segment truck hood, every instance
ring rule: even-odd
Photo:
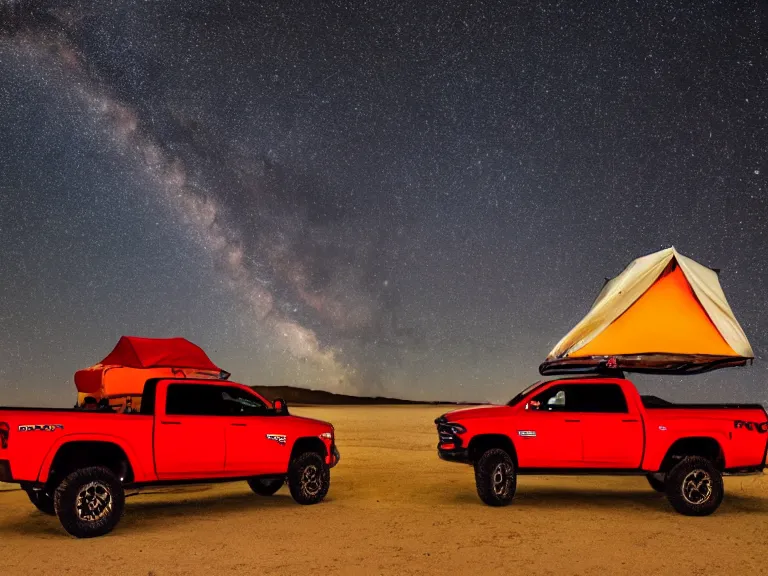
[[[477,418],[489,418],[510,416],[512,408],[502,405],[484,405],[454,410],[443,415],[447,421],[451,422]]]
[[[331,423],[316,419],[290,414],[288,417],[294,422],[312,429],[316,429],[320,431],[320,432],[333,430],[334,428]]]

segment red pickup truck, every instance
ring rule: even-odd
[[[761,405],[690,405],[673,404],[651,396],[640,396],[632,383],[622,378],[602,377],[576,377],[536,383],[513,398],[507,405],[474,407],[450,412],[435,420],[439,437],[438,454],[441,459],[474,465],[477,494],[489,506],[509,505],[515,493],[518,474],[645,474],[652,488],[665,493],[672,507],[681,514],[700,516],[711,514],[719,507],[724,495],[722,475],[756,473],[764,470],[768,448],[768,415]]]
[[[253,491],[266,496],[274,494],[287,481],[291,495],[299,504],[313,504],[322,501],[330,486],[330,470],[341,458],[335,444],[335,428],[329,423],[290,415],[283,401],[270,402],[246,386],[228,381],[185,379],[151,379],[145,384],[138,412],[116,413],[70,409],[0,408],[0,481],[20,484],[37,508],[46,514],[57,515],[65,530],[78,538],[104,535],[114,529],[124,511],[125,489],[161,484],[246,480]]]

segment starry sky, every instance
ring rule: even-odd
[[[548,351],[587,311],[606,278],[616,275],[634,258],[673,245],[686,256],[721,270],[721,284],[756,353],[755,365],[696,377],[635,377],[641,391],[680,401],[768,401],[768,263],[768,131],[766,13],[759,1],[531,2],[516,1],[242,2],[214,0],[179,2],[3,0],[0,14],[0,404],[71,406],[75,398],[73,372],[103,359],[122,335],[187,336],[242,383],[303,386],[340,392],[442,400],[505,401],[534,380]]]

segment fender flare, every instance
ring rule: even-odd
[[[503,443],[508,443],[512,450],[510,455],[514,462],[516,467],[519,465],[517,446],[511,436],[505,433],[499,433],[484,432],[473,435],[466,444],[467,454],[471,459],[473,447],[473,442],[481,443],[487,440],[496,441],[500,441]]]
[[[134,451],[126,441],[122,438],[106,434],[86,433],[75,433],[62,436],[54,443],[47,453],[43,460],[37,476],[37,482],[43,483],[47,482],[51,466],[56,455],[65,444],[76,442],[100,442],[108,444],[113,444],[122,449],[128,459],[128,463],[133,471],[135,478],[144,477],[144,472],[139,464],[139,460],[136,456]]]
[[[674,439],[666,443],[664,448],[652,462],[644,462],[643,469],[658,470],[666,460],[672,447],[679,442],[689,440],[710,440],[715,442],[719,447],[722,453],[723,461],[724,465],[727,466],[727,456],[725,447],[727,439],[727,435],[723,432],[712,430],[707,431],[688,431],[676,435]]]

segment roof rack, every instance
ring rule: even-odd
[[[539,366],[540,375],[556,375],[596,373],[602,375],[610,375],[614,376],[618,373],[628,372],[663,375],[690,375],[706,373],[720,368],[744,366],[753,362],[752,358],[735,357],[731,356],[685,355],[653,353],[636,355],[616,356],[609,356],[558,359],[546,361]]]
[[[544,372],[539,372],[545,376],[560,376],[564,379],[573,378],[613,378],[624,379],[625,375],[622,370],[605,368],[601,370],[594,367],[585,367],[583,368],[578,368],[558,370],[556,369]]]

